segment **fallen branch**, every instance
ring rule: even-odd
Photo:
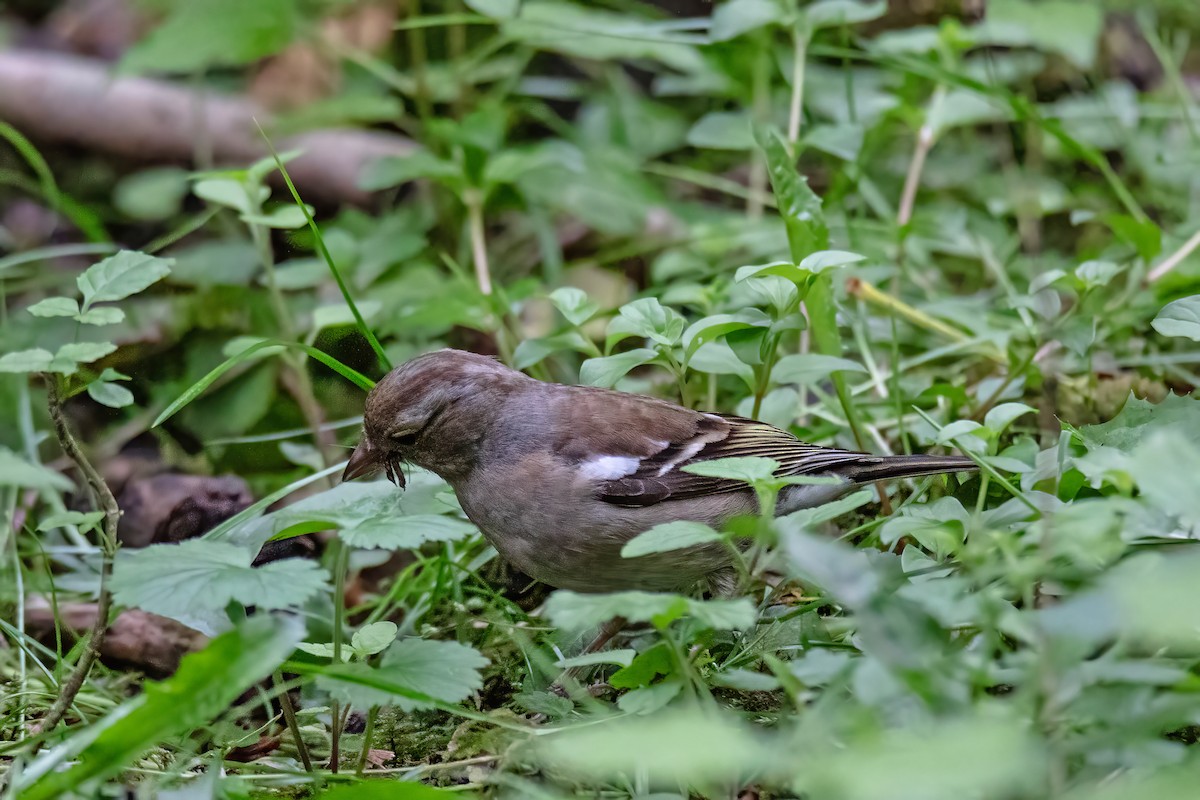
[[[115,77],[108,63],[64,54],[15,49],[0,52],[0,117],[33,139],[73,144],[106,153],[147,161],[191,163],[201,142],[217,164],[242,166],[269,154],[254,121],[267,126],[272,114],[245,97],[198,92],[167,81],[140,77]],[[409,155],[414,147],[408,139],[391,133],[350,128],[332,128],[279,137],[278,150],[302,149],[303,154],[288,164],[288,170],[306,198],[366,204],[371,195],[357,186],[360,174],[380,157]]]

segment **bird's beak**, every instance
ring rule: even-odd
[[[352,453],[342,476],[343,483],[363,476],[379,469],[381,465],[376,452],[370,445],[365,437]]]

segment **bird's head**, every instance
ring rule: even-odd
[[[489,357],[458,350],[444,349],[419,356],[394,369],[378,382],[366,398],[362,439],[352,454],[343,475],[344,482],[382,469],[392,482],[403,488],[405,484],[402,464],[413,463],[444,475],[462,462],[464,449],[479,438],[478,425],[471,424],[479,413],[461,407],[468,398],[477,398],[494,388],[522,376]]]

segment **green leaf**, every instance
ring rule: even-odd
[[[266,187],[231,178],[208,178],[195,182],[192,193],[208,202],[238,211],[242,215],[253,214],[270,195],[270,190]]]
[[[690,146],[702,148],[734,150],[750,150],[755,146],[751,118],[746,112],[728,112],[714,111],[706,114],[699,119],[688,132],[686,141]]]
[[[709,38],[715,42],[727,41],[764,26],[780,24],[786,17],[785,9],[778,0],[730,0],[715,7],[712,15],[709,30]]]
[[[73,525],[83,530],[88,530],[94,528],[103,520],[105,513],[101,511],[91,512],[65,511],[64,512],[52,514],[40,520],[36,530],[40,532]]]
[[[313,561],[299,558],[274,561],[252,568],[253,553],[233,544],[193,538],[177,544],[155,544],[139,550],[123,550],[116,559],[111,584],[114,599],[119,605],[142,608],[164,616],[185,620],[199,612],[223,610],[232,602],[267,609],[295,607],[328,588],[328,574]]]
[[[142,291],[169,274],[172,261],[136,251],[125,250],[117,253],[90,267],[76,279],[84,300],[83,310],[87,311],[94,303],[120,300]]]
[[[272,673],[292,651],[303,635],[303,625],[297,621],[263,614],[247,620],[238,627],[213,639],[202,651],[184,656],[177,672],[164,682],[145,681],[139,694],[124,701],[104,717],[91,723],[85,735],[70,736],[62,744],[45,750],[21,771],[16,793],[29,800],[50,800],[74,794],[77,788],[120,773],[155,745],[199,728],[226,710],[244,691]]]
[[[493,19],[506,19],[514,17],[520,8],[520,0],[465,0],[466,6],[478,13]]]
[[[1112,262],[1104,261],[1090,260],[1081,264],[1076,268],[1075,275],[1083,284],[1085,288],[1090,289],[1098,288],[1105,285],[1125,268]]]
[[[134,72],[157,71],[177,73],[201,73],[213,67],[235,67],[250,63],[283,49],[296,35],[301,19],[295,0],[255,0],[249,3],[242,0],[188,0],[171,4],[171,10],[165,21],[130,49],[121,62],[120,70]]]
[[[807,256],[798,265],[800,269],[809,271],[814,274],[819,274],[828,270],[867,260],[865,256],[853,252],[830,250],[823,250]]]
[[[7,448],[0,447],[0,486],[11,486],[31,488],[46,491],[69,492],[75,488],[73,483],[65,476],[41,465],[28,462]]]
[[[849,359],[815,353],[787,355],[779,359],[772,371],[771,377],[778,384],[813,384],[826,378],[835,372],[866,372],[865,367]]]
[[[757,730],[728,715],[689,710],[680,710],[611,721],[599,726],[583,726],[558,732],[554,736],[540,737],[534,743],[534,755],[548,769],[606,783],[644,780],[655,786],[695,786],[740,784],[747,775],[755,775],[790,759],[782,753],[776,752]]]
[[[125,312],[121,309],[117,307],[106,306],[104,307],[95,307],[83,313],[76,315],[75,319],[81,323],[93,325],[104,325],[115,324],[121,322],[125,319]]]
[[[366,708],[376,705],[394,704],[406,712],[435,706],[437,701],[444,703],[458,703],[483,686],[479,671],[490,662],[474,648],[455,642],[409,638],[395,643],[387,650],[378,668],[371,668],[363,664],[334,665],[320,673],[317,684],[355,707]]]
[[[373,779],[349,784],[331,786],[313,795],[313,800],[474,800],[478,795],[451,789],[439,789],[413,780]],[[468,4],[472,6],[480,4],[480,0],[471,0]]]
[[[727,341],[716,341],[701,345],[686,363],[689,369],[701,372],[719,375],[730,374],[739,376],[746,385],[748,390],[754,390],[754,373],[752,367],[740,360]]]
[[[598,310],[597,305],[590,301],[586,292],[574,287],[562,287],[552,292],[549,296],[551,301],[562,315],[573,325],[577,327],[582,325],[594,316]]]
[[[689,358],[704,344],[724,336],[732,332],[752,328],[768,328],[772,321],[770,317],[759,309],[748,308],[733,314],[718,314],[705,317],[692,324],[683,334],[681,342],[685,350],[685,357]]]
[[[775,130],[756,131],[756,138],[767,160],[768,172],[779,210],[787,229],[793,253],[814,253],[827,249],[829,242],[829,231],[823,216],[821,199],[808,186],[807,179],[798,173],[795,166],[795,159],[781,135]]]
[[[431,473],[415,470],[409,474],[408,487],[403,493],[386,481],[341,483],[333,488],[307,498],[257,520],[247,543],[256,544],[297,528],[304,531],[337,529],[341,538],[350,546],[364,548],[413,549],[429,541],[457,541],[474,534],[476,530],[472,524],[456,516],[447,515],[454,509],[442,499],[446,484]]]
[[[753,625],[757,617],[753,604],[746,599],[701,601],[675,594],[633,591],[604,594],[581,594],[560,589],[551,595],[545,606],[546,616],[558,627],[572,631],[598,626],[616,617],[622,617],[631,622],[653,622],[656,626],[663,627],[684,616],[689,616],[710,628],[722,630],[736,629],[743,630]]]
[[[567,350],[588,354],[596,352],[596,347],[577,330],[568,330],[562,333],[546,337],[523,340],[513,352],[513,365],[515,369],[524,370],[542,361],[554,353]]]
[[[1179,517],[1187,529],[1200,529],[1200,494],[1196,490],[1197,476],[1200,476],[1200,448],[1182,432],[1177,433],[1167,427],[1154,431],[1138,444],[1131,455],[1128,468],[1140,491],[1157,509]]]
[[[51,317],[74,316],[79,312],[78,302],[72,298],[55,296],[44,299],[26,309],[30,314],[40,317]]]
[[[294,205],[279,206],[267,214],[245,213],[240,215],[240,220],[247,225],[259,225],[271,228],[282,229],[297,229],[305,226],[307,222],[307,217],[304,209]],[[313,213],[313,208],[308,207],[309,214]]]
[[[654,360],[658,355],[657,351],[645,347],[610,356],[590,359],[583,362],[580,368],[580,383],[612,389],[630,370]]]
[[[1156,331],[1164,336],[1177,337],[1184,337],[1200,342],[1200,295],[1193,295],[1169,303],[1160,311],[1151,324]]]
[[[750,484],[775,480],[775,472],[780,469],[780,463],[775,459],[757,456],[740,456],[706,460],[686,465],[680,468],[686,472],[707,477],[722,478],[741,481]]]
[[[559,659],[554,666],[565,669],[603,664],[614,664],[623,667],[628,667],[632,662],[637,654],[633,649],[623,649],[619,650],[606,650],[583,654],[570,658]]]
[[[55,362],[74,363],[91,363],[112,353],[117,349],[115,344],[108,342],[77,342],[64,345],[59,348],[54,357]]]
[[[1168,430],[1182,436],[1195,445],[1200,447],[1200,398],[1170,394],[1157,404],[1138,398],[1131,394],[1119,413],[1113,419],[1101,424],[1085,426],[1080,429],[1081,438],[1090,451],[1100,447],[1108,447],[1124,453],[1131,453],[1156,430]]]
[[[372,655],[381,652],[395,641],[398,631],[397,625],[389,621],[381,621],[365,625],[353,634],[351,645],[355,652],[362,656]]]
[[[609,346],[629,336],[643,337],[664,346],[674,346],[682,336],[686,323],[683,317],[672,309],[664,306],[655,298],[641,298],[622,306],[618,316],[609,323],[607,341]]]
[[[657,525],[645,531],[629,541],[622,547],[621,554],[625,559],[656,553],[672,551],[721,540],[721,535],[710,527],[702,523],[682,520]]]
[[[818,0],[803,8],[803,13],[809,27],[814,30],[830,27],[856,24],[877,19],[887,12],[887,0],[878,0],[874,2],[862,2],[862,0]]]
[[[135,400],[132,392],[125,388],[109,381],[97,380],[87,385],[87,392],[90,397],[101,404],[114,408],[122,408],[132,404]]]
[[[403,156],[390,156],[374,162],[360,177],[358,183],[361,188],[370,191],[385,189],[401,185],[419,178],[426,178],[448,182],[463,181],[462,169],[457,164],[438,157],[426,150],[418,150],[409,155]]]
[[[40,348],[11,352],[0,357],[0,372],[9,373],[28,373],[50,371],[55,356],[48,351]]]
[[[989,410],[984,418],[984,426],[998,434],[1007,429],[1011,423],[1020,417],[1030,413],[1036,413],[1036,409],[1023,403],[1003,403]]]
[[[683,682],[677,679],[664,681],[654,685],[638,688],[630,691],[618,698],[618,707],[624,712],[634,715],[649,715],[662,709],[672,700],[679,695],[683,687]]]

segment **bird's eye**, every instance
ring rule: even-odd
[[[418,431],[410,431],[408,432],[397,432],[390,437],[395,444],[399,446],[410,446],[416,443],[419,433]]]

